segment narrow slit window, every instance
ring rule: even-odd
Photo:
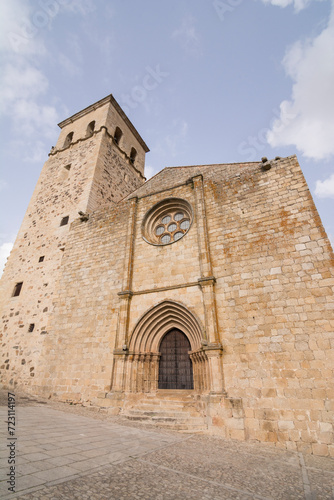
[[[118,146],[119,144],[120,146],[121,137],[122,139],[123,134],[122,130],[118,127],[116,127],[114,135],[114,140]]]
[[[45,257],[46,256],[40,256],[39,258],[39,262],[43,262]]]
[[[69,220],[69,216],[66,216],[62,218],[60,224],[60,226],[63,226],[68,224]]]
[[[34,323],[33,323],[29,325],[28,332],[30,333],[34,331],[35,325]]]
[[[95,129],[95,121],[93,121],[88,124],[86,133],[86,137],[90,137],[93,133]]]
[[[133,146],[131,149],[130,155],[130,159],[131,163],[134,163],[137,155],[137,151],[136,150]]]
[[[64,143],[64,148],[69,146],[72,142],[74,133],[72,132],[70,132],[67,136]]]
[[[12,296],[14,297],[19,296],[22,288],[23,282],[20,282],[16,283],[16,284],[14,288],[13,294]]]

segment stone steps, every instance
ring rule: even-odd
[[[171,391],[169,390],[163,391],[158,390],[157,394],[144,394],[143,398],[130,405],[124,407],[121,414],[129,420],[136,421],[148,424],[153,424],[165,428],[169,428],[186,432],[205,432],[207,428],[206,418],[202,411],[198,402],[192,391]]]

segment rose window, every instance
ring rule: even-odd
[[[188,202],[184,200],[173,198],[162,201],[153,207],[145,216],[142,229],[144,239],[149,243],[157,245],[165,245],[173,243],[179,240],[187,233],[191,226],[192,220],[192,209]]]

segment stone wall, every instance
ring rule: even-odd
[[[2,277],[0,284],[0,307],[2,351],[0,365],[2,382],[26,387],[40,385],[39,374],[42,363],[40,358],[44,342],[50,333],[49,328],[57,280],[63,257],[67,250],[67,240],[72,222],[79,221],[78,212],[88,213],[102,206],[113,205],[144,182],[143,174],[145,149],[133,127],[124,121],[119,110],[114,108],[111,99],[107,98],[96,105],[61,123],[62,129],[56,147],[51,150],[48,161],[44,165]],[[122,124],[124,133],[124,140],[118,145],[114,142],[112,132],[107,129],[115,126],[116,122]],[[130,144],[135,144],[138,152],[138,159],[132,164],[127,152],[123,151],[122,147],[129,149]],[[19,296],[13,298],[15,283],[24,282]],[[92,134],[87,134],[87,126],[91,121],[95,121],[95,129]],[[69,132],[74,132],[71,144],[65,145],[64,141]],[[63,217],[69,217],[66,225],[60,225]]]
[[[61,136],[44,167],[1,282],[2,359],[1,366],[3,384],[11,386],[17,384],[59,399],[84,402],[97,400],[113,389],[119,400],[127,397],[127,391],[149,391],[153,386],[143,360],[158,353],[150,351],[130,352],[133,332],[139,333],[139,321],[159,304],[168,303],[187,311],[184,321],[194,321],[196,325],[192,348],[205,368],[197,368],[196,379],[212,432],[236,439],[251,439],[321,455],[334,454],[333,438],[334,302],[333,253],[295,156],[262,164],[256,163],[178,167],[166,169],[143,185],[143,158],[145,147],[123,116],[107,103],[62,123]],[[191,228],[179,241],[169,245],[152,245],[143,238],[143,220],[153,206],[171,198],[185,200],[192,209]],[[127,362],[135,356],[143,383],[128,383],[130,366]],[[116,125],[125,128],[123,142],[116,144],[109,130]],[[129,146],[135,144],[139,163],[133,165],[129,158]],[[96,121],[96,129],[90,137],[83,137],[92,118]],[[24,283],[19,297],[11,297],[15,282]],[[72,144],[64,148],[63,142],[70,129],[74,132]],[[60,227],[60,219],[69,215],[69,224]],[[89,214],[88,220],[78,217],[79,210]],[[29,324],[35,324],[34,331],[28,332]],[[200,382],[201,372],[208,380]]]
[[[124,291],[125,256],[129,243],[126,237],[131,217],[130,203],[135,203],[131,289],[125,341],[129,341],[138,321],[149,309],[165,300],[171,300],[182,304],[195,314],[208,339],[207,322],[203,291],[198,281],[201,275],[197,214],[187,235],[175,244],[164,246],[149,245],[142,237],[142,221],[147,211],[158,202],[168,197],[183,198],[195,207],[194,183],[186,181],[200,173],[203,177],[207,226],[216,302],[219,340],[224,350],[222,357],[225,397],[207,396],[207,404],[213,428],[229,437],[240,439],[252,439],[322,455],[333,453],[333,253],[320,221],[296,158],[292,157],[272,162],[270,170],[265,171],[260,164],[224,165],[167,169],[136,192],[138,199],[119,204],[115,207],[94,213],[88,223],[75,223],[71,229],[71,243],[64,256],[55,305],[52,336],[48,336],[48,349],[43,357],[48,360],[49,372],[42,381],[42,386],[63,398],[92,399],[101,391],[108,391],[112,379],[113,349],[117,346],[116,335],[121,299],[116,293]]]

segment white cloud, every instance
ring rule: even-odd
[[[33,135],[46,138],[54,137],[58,116],[55,108],[48,103],[44,105],[42,100],[48,89],[49,83],[45,75],[38,67],[46,54],[46,50],[41,36],[50,25],[54,16],[58,13],[60,7],[57,0],[53,3],[40,2],[34,6],[29,2],[21,0],[14,0],[7,2],[1,0],[1,22],[2,26],[0,40],[0,49],[3,53],[5,62],[1,74],[0,113],[7,119],[6,125],[12,128],[22,139]],[[51,4],[55,7],[51,10]]]
[[[0,50],[9,53],[26,56],[39,55],[45,54],[45,46],[39,35],[42,31],[40,23],[42,19],[44,30],[50,23],[52,18],[38,6],[33,7],[30,3],[23,0],[12,0],[9,2],[5,0],[1,0],[0,7],[1,7],[0,30]],[[41,12],[43,16],[41,20]]]
[[[158,169],[155,169],[153,166],[149,165],[145,165],[145,170],[144,174],[147,180],[154,176],[157,172],[158,174]]]
[[[323,181],[317,180],[316,183],[315,195],[319,197],[320,198],[334,198],[334,174],[331,175],[331,176]]]
[[[327,234],[331,244],[333,251],[334,249],[334,235],[331,233],[329,233]]]
[[[6,242],[1,245],[0,246],[0,275],[2,274],[3,270],[4,267],[8,257],[13,247],[13,242]]]
[[[195,25],[195,20],[192,16],[187,16],[183,21],[180,27],[172,33],[172,38],[178,40],[181,46],[186,53],[194,55],[198,55],[202,53],[200,37],[196,30]]]
[[[263,2],[267,4],[269,3],[275,6],[283,7],[283,8],[288,6],[292,4],[297,12],[301,10],[311,3],[312,0],[262,0]],[[322,0],[316,0],[319,1],[324,1]]]
[[[15,131],[28,137],[31,137],[37,135],[41,135],[49,139],[54,138],[56,129],[56,124],[58,120],[58,113],[54,107],[47,105],[41,105],[30,99],[17,99],[13,104],[11,108],[13,126]]]
[[[15,63],[7,64],[2,71],[2,78],[0,100],[0,110],[12,114],[12,106],[19,100],[24,100],[36,98],[39,95],[45,93],[48,87],[48,81],[41,71],[38,70],[28,63],[28,64],[19,63]]]
[[[59,14],[63,13],[86,16],[97,8],[92,0],[41,0],[37,2],[28,2],[24,0],[0,0],[1,15],[0,22],[0,50],[3,54],[5,63],[1,75],[0,112],[7,119],[6,126],[14,129],[21,141],[25,141],[29,145],[24,152],[27,161],[40,160],[44,138],[53,139],[57,133],[56,124],[59,120],[57,109],[53,104],[44,100],[49,88],[49,83],[45,73],[40,70],[44,58],[49,54],[43,39],[47,40],[46,36],[52,28],[53,21]],[[72,56],[70,59],[66,54],[55,54],[53,47],[52,56],[57,57],[59,65],[64,68],[67,77],[81,75],[81,68],[77,63],[81,64],[83,59],[79,39],[74,35],[68,34],[68,42]],[[40,138],[33,144],[29,138],[35,136]],[[58,103],[58,108],[63,106]],[[13,150],[14,156],[17,151]]]
[[[276,120],[267,135],[268,143],[274,147],[279,146],[294,145],[307,157],[318,160],[328,158],[334,154],[334,91],[334,66],[333,62],[334,46],[334,0],[332,0],[332,11],[328,25],[318,36],[303,42],[298,41],[287,51],[283,63],[286,73],[293,81],[292,95],[290,100],[283,101],[280,106],[281,112],[280,118]]]

